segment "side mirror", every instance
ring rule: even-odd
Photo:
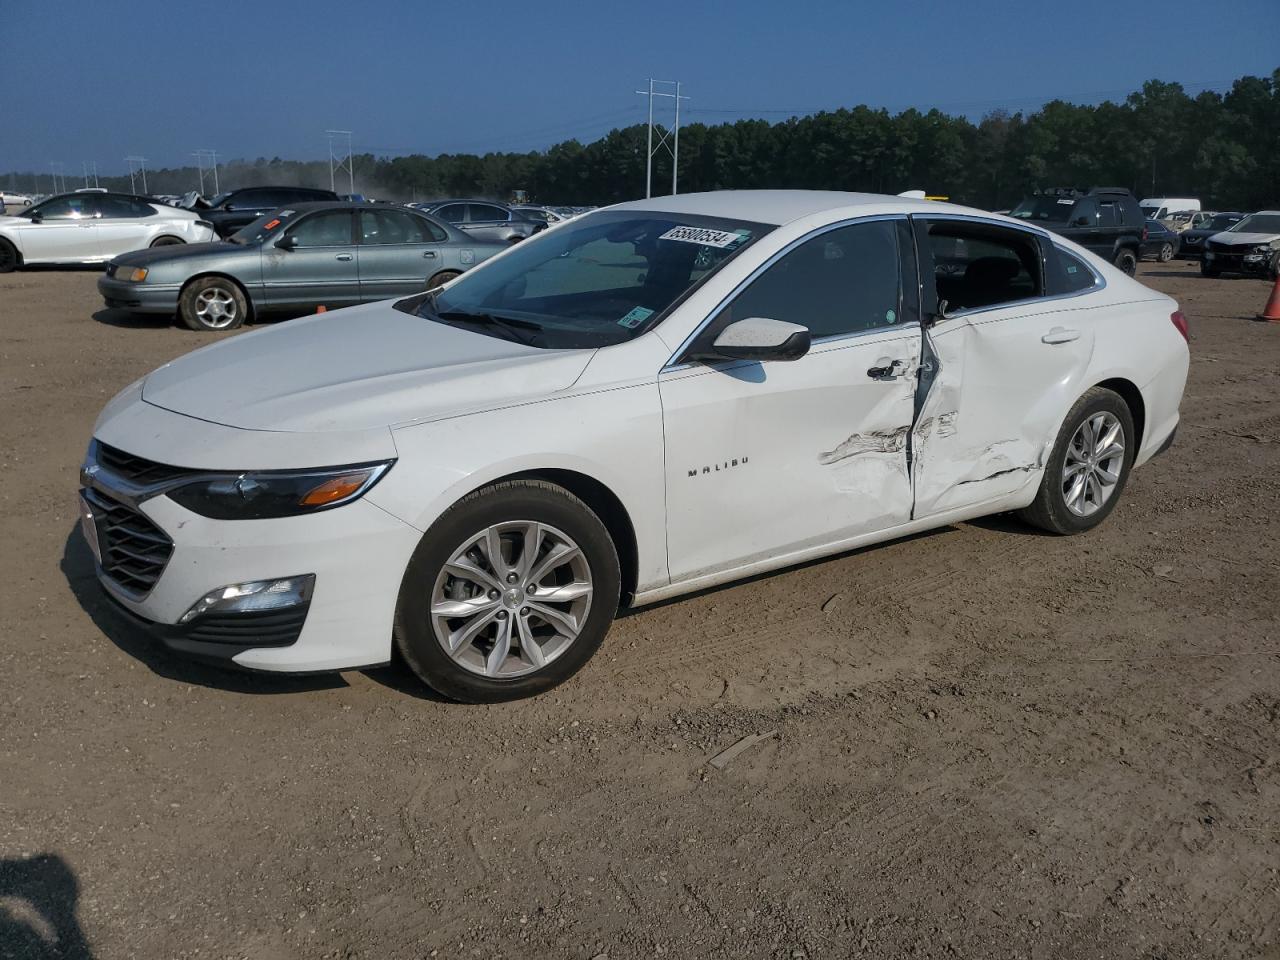
[[[280,249],[287,251],[293,251],[297,246],[296,238],[292,234],[287,234],[276,242],[275,246]]]
[[[733,322],[723,329],[713,343],[712,358],[764,361],[793,361],[802,357],[810,350],[811,336],[809,329],[801,325],[768,318],[755,317]]]
[[[29,218],[32,223],[42,223],[44,218],[40,213],[36,212],[31,214]]]

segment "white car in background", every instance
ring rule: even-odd
[[[83,264],[105,262],[120,254],[144,248],[172,244],[206,242],[215,239],[213,227],[195,212],[172,208],[143,197],[95,191],[80,191],[51,197],[15,215],[0,217],[0,274],[30,264]]]
[[[260,330],[190,353],[127,387],[100,414],[81,473],[82,523],[102,584],[121,609],[178,651],[266,671],[331,671],[387,663],[396,649],[427,684],[460,701],[495,701],[539,693],[572,676],[598,649],[620,604],[641,605],[888,539],[1007,510],[1059,535],[1090,531],[1116,507],[1130,472],[1172,443],[1188,368],[1187,325],[1176,304],[1067,240],[1029,224],[950,204],[862,194],[751,190],[663,197],[601,209],[508,249],[446,285],[407,299],[357,306]]]
[[[28,206],[32,205],[32,198],[27,195],[10,192],[0,191],[0,214],[6,210],[11,211],[15,211]]]

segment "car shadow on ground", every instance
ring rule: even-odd
[[[41,854],[27,858],[0,858],[0,956],[39,960],[92,960],[93,954],[77,919],[79,884],[74,872],[62,857],[52,854]]]
[[[170,651],[116,609],[97,581],[95,561],[77,527],[73,527],[66,540],[60,568],[77,602],[101,632],[122,651],[142,663],[154,673],[165,678],[193,685],[249,694],[275,694],[298,693],[347,687],[348,683],[337,673],[298,675],[256,673],[220,667],[186,659]]]
[[[94,321],[109,326],[120,328],[136,328],[161,329],[181,325],[177,323],[175,317],[150,314],[135,314],[124,310],[109,308],[103,308],[93,313],[91,317]]]

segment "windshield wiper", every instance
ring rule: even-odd
[[[517,340],[528,345],[532,345],[531,338],[518,335],[516,331],[530,331],[536,334],[542,333],[543,329],[539,324],[516,318],[499,316],[487,313],[475,313],[464,311],[445,311],[436,314],[441,320],[502,327],[511,333],[517,334]]]

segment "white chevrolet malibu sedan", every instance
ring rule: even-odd
[[[262,671],[326,671],[385,664],[397,652],[430,687],[461,701],[493,701],[536,694],[572,676],[600,646],[620,604],[640,605],[949,523],[1007,510],[1059,535],[1090,531],[1116,507],[1130,472],[1172,443],[1188,366],[1187,325],[1176,304],[1066,240],[1028,224],[958,206],[876,195],[767,190],[654,198],[597,211],[511,248],[440,289],[278,325],[189,353],[128,387],[102,411],[81,474],[82,527],[110,597],[173,649]]]
[[[10,272],[24,265],[51,264],[84,264],[104,262],[117,255],[145,248],[174,244],[207,242],[215,239],[213,226],[191,211],[171,207],[149,198],[101,191],[84,191],[51,197],[12,216],[0,216],[0,273]]]

